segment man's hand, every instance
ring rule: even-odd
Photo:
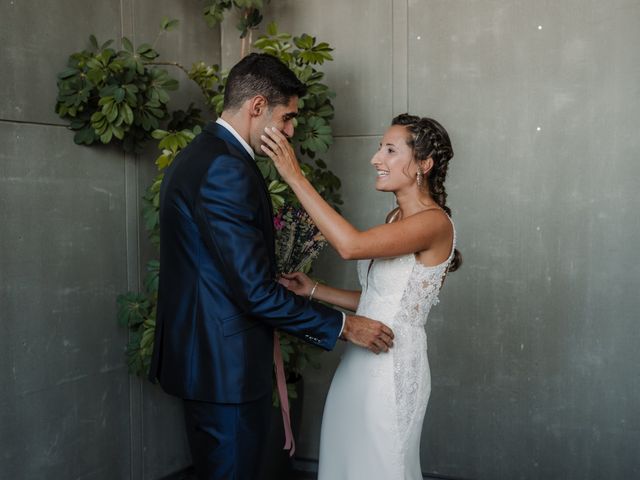
[[[344,339],[357,345],[368,349],[374,353],[387,352],[393,345],[393,341],[394,335],[391,329],[382,323],[365,317],[354,315],[347,315],[342,335]]]

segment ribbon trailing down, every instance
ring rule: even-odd
[[[280,403],[285,435],[285,442],[284,449],[289,451],[289,456],[292,457],[295,452],[295,442],[292,431],[290,417],[290,412],[285,374],[278,333],[274,331],[274,362],[276,377],[276,381]]]

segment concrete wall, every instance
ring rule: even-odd
[[[640,475],[637,447],[640,443],[638,324],[640,269],[635,248],[640,239],[638,141],[640,6],[635,0],[500,1],[496,0],[277,0],[267,8],[265,23],[275,18],[283,31],[314,34],[335,46],[335,61],[326,65],[327,81],[336,91],[335,144],[326,158],[344,183],[345,215],[361,229],[379,223],[393,204],[393,197],[373,191],[373,172],[367,163],[392,115],[408,110],[440,119],[452,135],[455,153],[447,188],[466,264],[449,279],[428,326],[433,389],[422,440],[422,470],[461,479],[628,479]],[[90,3],[70,0],[53,5],[14,0],[1,3],[0,55],[4,62],[0,94],[0,326],[0,370],[4,387],[0,392],[0,470],[3,478],[157,478],[188,465],[178,403],[152,386],[128,376],[122,355],[127,333],[115,325],[115,295],[139,284],[139,267],[151,255],[138,222],[138,198],[153,174],[153,146],[142,157],[127,156],[112,148],[78,148],[54,112],[55,74],[63,68],[68,54],[86,46],[90,32],[102,39],[126,36],[148,41],[163,16],[181,18],[182,28],[157,42],[164,59],[219,61],[229,68],[239,56],[239,46],[232,19],[219,32],[208,30],[200,18],[199,1],[116,0]],[[341,353],[324,354],[322,369],[308,373],[299,458],[317,459],[320,418],[329,381]],[[337,285],[356,287],[355,267],[328,252],[318,273]],[[186,85],[175,106],[198,97],[195,87]]]
[[[422,443],[422,471],[459,478],[490,479],[626,479],[640,476],[639,350],[640,266],[636,250],[640,240],[639,192],[640,58],[640,5],[637,1],[415,0],[340,1],[286,0],[271,3],[265,21],[276,19],[283,31],[312,33],[335,47],[335,61],[326,65],[327,80],[337,92],[335,130],[337,136],[327,160],[344,181],[345,216],[362,228],[382,221],[394,198],[373,191],[373,172],[368,162],[393,114],[408,111],[437,118],[449,129],[456,154],[449,172],[448,192],[465,264],[460,271],[450,276],[428,326],[433,387]],[[308,373],[299,457],[317,458],[320,419],[330,378],[339,358],[339,351],[324,355],[322,370]],[[356,287],[355,266],[328,253],[317,272],[337,285]],[[223,60],[230,64],[234,49],[225,48],[233,27],[223,27]]]
[[[111,0],[100,2],[68,1],[45,4],[31,0],[1,2],[0,56],[4,66],[0,75],[0,214],[2,234],[0,240],[0,373],[3,386],[0,394],[0,478],[31,479],[157,479],[190,465],[181,420],[180,404],[157,388],[128,375],[124,354],[127,332],[116,324],[115,296],[129,289],[136,289],[140,280],[139,267],[151,254],[139,222],[139,197],[153,175],[155,152],[151,146],[143,156],[124,155],[119,149],[75,146],[70,133],[54,112],[57,73],[65,67],[68,54],[88,47],[88,36],[93,32],[100,41],[125,35],[135,41],[154,41],[162,17],[180,18],[182,28],[159,39],[157,46],[163,60],[178,60],[188,66],[195,60],[220,63],[220,30],[210,30],[200,17],[200,1]],[[199,99],[198,89],[175,70],[183,87],[172,103],[175,108],[187,107],[189,98]]]

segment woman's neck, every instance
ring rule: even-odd
[[[428,192],[412,191],[394,192],[398,207],[398,211],[395,219],[399,220],[431,208],[440,206],[432,198]]]

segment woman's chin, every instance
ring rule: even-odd
[[[383,179],[376,179],[375,184],[375,189],[378,191],[387,192],[392,191]]]

